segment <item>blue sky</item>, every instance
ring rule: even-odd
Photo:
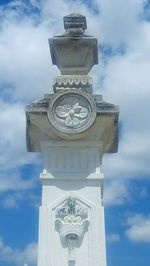
[[[41,198],[41,188],[39,178],[39,174],[42,169],[42,159],[39,154],[27,153],[25,142],[25,119],[24,108],[26,104],[41,98],[44,93],[52,92],[52,80],[59,72],[56,67],[52,65],[48,45],[48,38],[55,34],[63,33],[63,26],[62,19],[64,15],[74,12],[79,12],[87,16],[88,32],[98,38],[99,44],[99,65],[94,67],[91,73],[94,80],[94,89],[95,93],[103,94],[104,99],[120,106],[120,118],[119,149],[117,154],[104,155],[102,169],[105,174],[105,210],[108,266],[150,266],[150,181],[150,121],[149,117],[150,109],[149,105],[150,93],[150,1],[142,0],[93,0],[89,1],[83,0],[56,0],[16,0],[12,1],[0,0],[0,122],[1,126],[0,137],[0,266],[20,266],[27,262],[29,266],[36,266],[37,235],[38,229],[38,208]]]

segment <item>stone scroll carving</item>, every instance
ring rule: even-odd
[[[55,222],[57,229],[59,232],[61,240],[67,244],[68,248],[68,260],[71,261],[75,261],[75,250],[79,242],[82,242],[82,240],[87,229],[89,224],[88,215],[88,211],[86,207],[81,206],[81,204],[73,197],[69,197],[62,207],[57,209],[56,212],[56,218]]]

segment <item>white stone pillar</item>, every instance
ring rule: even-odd
[[[42,204],[40,208],[39,238],[38,259],[38,266],[57,266],[61,265],[92,266],[106,266],[105,241],[104,212],[104,208],[102,203],[103,187],[103,175],[100,171],[100,162],[101,152],[97,142],[72,141],[46,141],[41,143],[44,159],[44,169],[41,175],[42,189]],[[76,244],[69,258],[69,250],[67,239],[67,234],[77,234]],[[68,201],[71,197],[75,202],[75,206],[77,213],[67,213]],[[60,214],[60,221],[59,218],[58,212],[59,210],[66,212],[64,216]],[[67,232],[67,225],[73,222],[73,226],[69,227]],[[69,219],[74,219],[74,221],[69,221]],[[85,215],[81,213],[85,211]]]
[[[105,229],[103,199],[103,175],[100,170],[103,154],[107,152],[117,152],[117,142],[118,107],[103,100],[102,95],[93,95],[92,78],[87,75],[91,68],[98,63],[97,46],[97,39],[86,35],[84,32],[87,26],[85,17],[77,14],[72,14],[64,18],[65,33],[61,35],[49,39],[50,48],[53,64],[57,65],[60,70],[62,75],[55,78],[53,88],[55,93],[44,95],[44,98],[27,106],[26,108],[27,126],[27,147],[30,152],[43,152],[44,169],[41,174],[42,194],[42,203],[40,208],[39,223],[38,266],[106,266]]]

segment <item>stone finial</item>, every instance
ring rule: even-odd
[[[72,14],[65,16],[64,17],[64,26],[65,30],[69,29],[80,28],[84,31],[87,29],[86,17],[80,14],[72,13]]]
[[[65,33],[61,35],[50,38],[49,41],[50,51],[52,59],[52,63],[60,69],[61,75],[87,75],[93,66],[98,63],[98,56],[97,39],[87,35],[83,33],[87,27],[86,21],[86,17],[82,15],[76,14],[72,14],[64,17],[64,21]]]

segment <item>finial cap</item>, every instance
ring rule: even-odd
[[[84,32],[87,28],[86,17],[82,15],[74,13],[71,14],[66,16],[65,15],[63,19],[64,21],[64,26],[65,30],[70,29],[78,28],[82,28]]]

